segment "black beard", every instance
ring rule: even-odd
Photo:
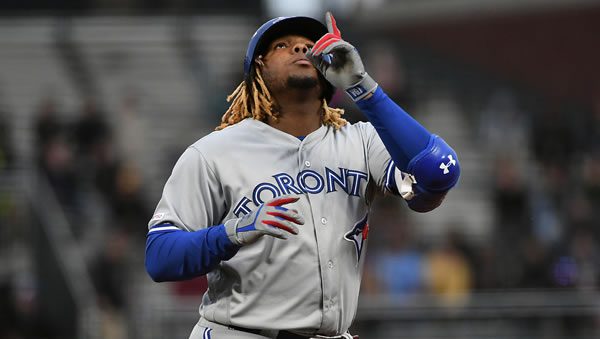
[[[318,85],[318,81],[316,78],[310,77],[290,76],[287,80],[287,86],[290,88],[299,89],[303,89],[305,90],[314,88]]]

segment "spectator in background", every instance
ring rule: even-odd
[[[569,220],[565,220],[564,216],[568,210],[573,195],[565,194],[565,187],[569,187],[570,192],[576,193],[578,182],[572,179],[571,175],[581,155],[580,139],[575,127],[578,121],[571,112],[564,111],[557,107],[542,111],[540,116],[536,117],[531,136],[533,153],[537,162],[539,175],[533,177],[534,186],[531,191],[532,215],[532,231],[536,241],[548,249],[562,245],[563,238],[569,231]]]
[[[535,118],[536,123],[532,126],[531,141],[533,149],[533,153],[539,163],[545,167],[556,166],[563,169],[571,163],[572,157],[575,153],[576,139],[576,135],[573,130],[573,123],[567,113],[554,107],[550,109],[543,110],[539,116]]]
[[[95,186],[101,194],[109,208],[112,215],[111,219],[114,220],[113,226],[129,234],[139,234],[140,230],[137,226],[142,223],[148,222],[146,217],[149,213],[142,189],[143,178],[135,163],[118,158],[112,140],[108,139],[104,139],[97,142],[92,154],[92,163],[95,171],[94,178]]]
[[[400,55],[389,41],[374,41],[365,50],[365,58],[370,66],[369,72],[373,77],[377,79],[382,88],[386,88],[386,94],[407,112],[414,116],[418,113],[415,110],[415,96],[409,80],[406,68]],[[351,122],[368,121],[363,114],[342,91],[336,91],[331,101],[331,105],[337,107],[342,107],[345,111],[344,118]]]
[[[530,249],[529,256],[521,251],[526,250],[522,246],[524,239],[532,239],[531,243],[538,244],[533,236],[529,193],[530,186],[523,176],[523,170],[518,170],[521,165],[515,157],[506,154],[496,156],[493,168],[492,202],[495,210],[491,249],[487,253],[493,255],[491,265],[495,266],[494,272],[487,272],[486,280],[490,283],[489,274],[493,275],[493,280],[491,287],[509,288],[516,287],[524,280],[523,273],[524,257],[533,260],[538,251]]]
[[[8,169],[13,166],[14,162],[14,151],[12,137],[12,129],[10,125],[11,120],[7,113],[1,105],[0,102],[0,170]]]
[[[586,200],[593,206],[600,206],[600,148],[593,152],[589,152],[586,156],[583,163],[581,174],[583,194]],[[595,220],[600,220],[600,212],[597,207],[593,211]]]
[[[523,177],[523,171],[519,170],[519,165],[518,160],[510,156],[498,156],[493,167],[493,171],[494,178],[492,195],[495,208],[495,231],[494,238],[503,243],[513,243],[519,240],[525,234],[530,233],[529,225],[530,215],[530,208],[528,204],[528,187]]]
[[[495,289],[500,287],[499,281],[498,258],[498,249],[492,244],[486,243],[476,249],[476,256],[477,268],[474,275],[473,284],[474,289],[478,290]]]
[[[125,290],[128,280],[126,260],[129,250],[129,236],[124,232],[114,229],[109,231],[105,246],[102,251],[95,259],[91,266],[91,274],[97,293],[97,298],[101,313],[101,338],[122,339],[127,338],[127,323],[124,316],[126,304]]]
[[[85,161],[93,152],[94,148],[99,145],[102,141],[111,137],[111,133],[109,125],[103,112],[99,110],[98,106],[95,100],[89,97],[84,103],[80,117],[75,122],[73,128],[74,135],[73,135],[76,151],[79,158]]]
[[[582,152],[584,156],[588,154],[598,152],[600,149],[600,86],[597,87],[596,93],[589,111],[577,112],[569,116],[575,120],[576,127],[575,128],[575,135],[577,138],[577,149]]]
[[[410,85],[412,81],[409,81],[407,71],[401,56],[389,41],[375,41],[368,47],[365,50],[367,54],[366,57],[370,66],[369,72],[374,78],[378,79],[378,83],[384,88],[386,88],[386,92],[390,98],[406,111],[412,114],[415,107],[415,98],[413,89]]]
[[[479,130],[480,138],[485,141],[485,145],[488,151],[495,155],[505,155],[508,151],[517,159],[527,156],[530,150],[529,143],[530,138],[529,133],[530,128],[529,115],[520,108],[517,102],[515,95],[510,91],[506,89],[498,89],[493,92],[484,108],[480,113]]]
[[[441,303],[446,306],[451,306],[458,307],[467,302],[472,286],[473,273],[469,265],[469,261],[459,249],[456,242],[457,237],[448,233],[444,243],[430,251],[427,257],[426,262],[427,282],[431,292],[438,297]]]
[[[475,289],[477,281],[477,277],[480,273],[482,269],[482,264],[484,263],[483,258],[479,258],[478,249],[470,243],[465,235],[461,230],[462,225],[458,222],[448,222],[448,229],[446,233],[447,242],[453,245],[468,266],[468,271],[471,272],[470,277],[470,287]]]
[[[34,121],[35,143],[34,148],[36,152],[37,163],[57,197],[58,201],[70,211],[76,211],[78,202],[77,198],[79,185],[76,167],[72,150],[66,138],[66,129],[62,124],[58,113],[57,104],[53,97],[48,96],[43,98],[38,106]]]
[[[12,286],[8,283],[7,279],[0,279],[0,314],[3,314],[0,318],[0,338],[21,338],[23,337],[17,333],[19,332],[18,325],[18,313],[15,306],[13,291]]]
[[[577,288],[586,290],[595,289],[600,287],[600,249],[598,245],[598,240],[593,234],[590,229],[584,229],[582,228],[577,230],[570,244],[570,251],[577,268],[577,273],[575,283]]]
[[[518,244],[518,248],[512,248],[513,252],[517,253],[519,260],[514,263],[519,263],[520,277],[515,287],[524,288],[547,288],[552,286],[550,269],[551,265],[551,258],[548,248],[537,238],[531,235],[524,235],[523,239],[514,244]]]
[[[135,90],[130,89],[125,92],[127,93],[123,96],[121,105],[118,114],[118,123],[115,124],[115,140],[119,151],[123,159],[138,168],[142,168],[146,164],[144,158],[150,148],[148,146],[147,136],[150,130],[146,125],[144,117],[140,114],[140,97]]]
[[[54,140],[59,139],[65,131],[59,120],[57,109],[57,105],[55,101],[52,97],[45,97],[40,103],[36,113],[34,122],[35,144],[36,156],[38,165],[42,166],[43,159],[46,147]]]
[[[112,203],[115,198],[115,185],[117,174],[120,164],[120,160],[117,156],[117,151],[114,146],[114,143],[109,139],[105,139],[98,142],[91,155],[92,157],[92,166],[94,169],[94,176],[93,180],[96,188],[100,193],[107,203]]]
[[[374,259],[370,260],[371,270],[375,277],[379,293],[392,295],[403,300],[423,291],[424,285],[424,264],[425,260],[421,251],[416,245],[411,233],[411,226],[407,222],[405,218],[400,219],[396,218],[390,225],[377,225],[388,230],[385,238],[381,239],[380,248],[378,248]]]
[[[79,210],[79,202],[78,197],[79,187],[78,174],[76,168],[72,151],[65,139],[61,136],[56,136],[46,142],[42,156],[41,169],[46,176],[57,197],[59,202],[70,212],[77,214]]]
[[[125,161],[121,166],[118,167],[114,183],[115,187],[114,195],[112,203],[113,211],[115,215],[114,219],[117,224],[117,226],[128,233],[133,235],[135,239],[144,239],[145,229],[140,229],[139,225],[147,223],[147,216],[152,212],[148,208],[141,189],[142,185],[142,178],[141,174],[136,166]]]
[[[597,239],[600,235],[600,231],[597,226],[597,221],[600,215],[593,206],[600,206],[597,204],[593,205],[592,200],[586,195],[585,186],[580,189],[573,190],[567,206],[565,213],[566,222],[569,226],[565,235],[564,236],[565,239],[571,239],[578,230],[585,229],[590,230],[594,238]]]

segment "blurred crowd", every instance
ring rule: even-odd
[[[56,102],[51,98],[44,98],[41,103],[34,122],[36,163],[40,170],[44,173],[62,205],[68,210],[76,234],[85,231],[82,221],[77,219],[81,213],[81,195],[90,190],[97,192],[111,212],[109,231],[117,231],[138,236],[145,233],[137,226],[145,224],[149,213],[143,191],[143,177],[138,161],[144,155],[137,156],[131,151],[143,138],[129,120],[136,119],[134,110],[128,110],[135,98],[126,98],[125,107],[118,121],[112,122],[93,99],[89,98],[82,104],[81,112],[74,121],[64,121],[64,117],[59,110]]]
[[[46,98],[41,102],[34,124],[38,167],[47,178],[57,197],[67,214],[76,237],[86,232],[87,222],[82,204],[90,203],[84,198],[97,195],[100,205],[90,207],[106,211],[103,220],[107,221],[102,230],[104,243],[90,263],[89,271],[97,293],[98,304],[103,314],[106,337],[127,338],[126,320],[127,292],[131,279],[132,263],[140,265],[147,224],[152,211],[144,191],[144,178],[139,161],[143,158],[142,147],[143,138],[137,109],[137,98],[132,94],[124,98],[118,121],[110,121],[109,117],[92,98],[84,100],[80,113],[74,121],[65,121],[55,101],[51,98]]]
[[[414,236],[415,230],[405,212],[393,212],[399,204],[384,198],[382,221],[385,230],[378,242],[371,242],[364,287],[365,294],[391,294],[401,298],[423,293],[439,295],[441,305],[462,306],[473,292],[531,289],[549,289],[593,291],[600,287],[600,230],[597,226],[600,217],[600,99],[590,110],[541,105],[530,111],[523,108],[517,94],[508,89],[494,90],[483,102],[473,121],[474,142],[478,142],[492,169],[490,197],[494,208],[493,231],[483,240],[473,238],[463,232],[459,221],[449,222],[441,240],[420,239]],[[469,180],[466,169],[461,180]]]
[[[139,161],[143,156],[135,156],[144,140],[139,133],[141,128],[136,108],[136,97],[128,94],[123,101],[122,109],[119,113],[119,121],[112,121],[93,98],[86,98],[76,114],[63,112],[56,98],[49,96],[41,99],[30,127],[33,134],[34,170],[51,189],[56,200],[62,208],[75,240],[83,242],[89,232],[102,234],[92,239],[102,242],[98,244],[91,244],[91,257],[88,261],[88,270],[96,292],[96,298],[106,325],[103,337],[127,338],[126,323],[127,290],[131,277],[132,264],[141,266],[147,222],[152,211],[145,194],[144,179]],[[6,299],[2,302],[3,315],[11,315],[7,320],[6,333],[0,333],[1,338],[37,337],[37,331],[46,335],[62,331],[43,319],[42,309],[36,308],[23,310],[23,302],[17,297],[22,286],[13,286],[8,282],[2,286],[7,288]],[[0,169],[9,168],[13,158],[13,146],[10,139],[10,121],[1,119]],[[51,284],[39,271],[33,285]],[[33,288],[32,303],[36,304],[42,296],[36,295],[43,287]],[[99,230],[94,228],[97,220],[105,221]],[[43,261],[40,266],[53,265],[51,261]],[[30,239],[35,251],[44,251],[35,247],[35,240]],[[53,301],[59,301],[66,295],[60,295]],[[36,232],[33,227],[30,232]],[[14,318],[20,321],[10,321]]]

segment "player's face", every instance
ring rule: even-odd
[[[309,89],[318,86],[318,77],[317,70],[307,58],[305,54],[315,43],[305,37],[296,35],[288,35],[274,40],[269,46],[262,59],[264,64],[262,68],[263,76],[270,87],[292,87]]]

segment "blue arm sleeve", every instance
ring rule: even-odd
[[[223,225],[219,225],[193,232],[189,232],[181,230],[174,230],[151,232],[147,236],[145,265],[148,273],[155,282],[184,280],[204,275],[214,269],[221,261],[231,259],[240,248],[229,240]]]
[[[415,195],[408,203],[410,208],[419,212],[426,212],[432,210],[440,205],[446,194],[458,181],[460,170],[457,154],[442,138],[429,132],[420,124],[394,102],[378,87],[371,97],[357,102],[358,107],[366,114],[369,120],[376,130],[398,169],[411,174],[416,178],[416,183],[413,187]]]
[[[398,168],[402,171],[407,172],[408,163],[427,146],[431,135],[427,130],[386,95],[379,86],[370,98],[358,101],[357,105],[365,114],[376,130]]]

